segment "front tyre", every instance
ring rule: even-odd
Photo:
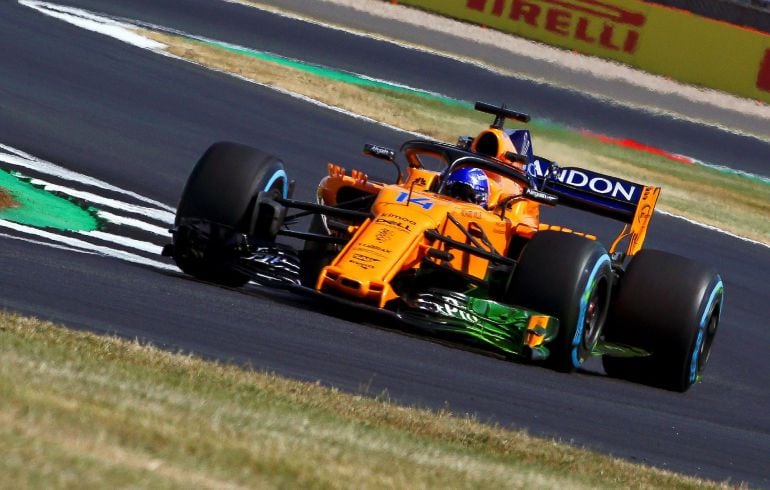
[[[713,270],[689,259],[658,250],[641,250],[631,261],[620,283],[605,333],[605,340],[641,348],[650,353],[648,357],[626,358],[603,356],[603,365],[608,375],[684,393],[699,379],[709,357],[712,345],[718,329],[724,296],[724,287],[721,277]]]
[[[240,237],[247,235],[266,241],[273,241],[276,224],[274,219],[265,219],[256,203],[259,192],[272,192],[285,198],[288,191],[288,180],[282,160],[259,150],[240,144],[229,142],[220,142],[212,145],[198,161],[187,181],[176,213],[173,253],[173,257],[182,271],[200,279],[231,286],[240,286],[248,282],[249,277],[227,266]]]
[[[577,235],[553,231],[540,231],[525,245],[513,275],[506,302],[557,317],[559,321],[559,331],[557,337],[547,346],[550,350],[549,363],[558,370],[568,372],[577,369],[590,356],[600,337],[607,315],[613,275],[609,256],[601,244]]]

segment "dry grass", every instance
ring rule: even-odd
[[[658,208],[770,245],[770,222],[765,218],[770,212],[770,186],[744,178],[722,173],[700,166],[689,166],[673,162],[664,158],[606,145],[571,132],[546,126],[534,128],[534,143],[540,154],[567,166],[579,166],[664,188]],[[326,103],[367,116],[379,121],[445,141],[455,141],[458,135],[473,134],[489,123],[489,117],[461,107],[455,107],[416,96],[379,89],[362,87],[315,76],[303,71],[173,36],[146,31],[146,35],[167,45],[169,52],[212,68],[233,73],[260,83],[299,93]]]
[[[10,193],[0,187],[0,210],[8,208],[13,208],[18,206],[18,204],[13,198]]]
[[[479,423],[472,418],[397,406],[384,400],[342,393],[336,390],[161,351],[145,345],[60,328],[33,319],[0,313],[0,447],[0,488],[98,487],[171,488],[529,488],[624,488],[721,488],[715,484],[637,465],[508,430]]]

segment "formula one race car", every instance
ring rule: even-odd
[[[527,123],[529,116],[501,107],[477,102],[476,109],[495,116],[493,124],[475,137],[461,137],[456,145],[421,139],[406,141],[400,149],[408,167],[403,175],[392,149],[367,144],[363,153],[394,165],[399,174],[393,184],[370,181],[366,173],[329,164],[328,175],[319,183],[316,203],[291,199],[293,186],[281,160],[256,149],[230,142],[215,143],[205,152],[190,175],[178,206],[172,242],[164,250],[187,275],[232,287],[252,282],[318,295],[388,313],[408,326],[480,343],[503,354],[545,362],[559,370],[573,371],[591,355],[601,355],[608,375],[684,392],[700,377],[718,327],[723,301],[723,284],[718,273],[686,258],[642,247],[660,190],[580,168],[564,168],[533,153],[529,131],[504,129],[505,118]],[[626,225],[607,249],[590,234],[540,222],[540,206],[562,204],[621,221]],[[302,217],[310,217],[309,232],[291,229]]]

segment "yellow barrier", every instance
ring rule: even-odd
[[[726,91],[742,96],[770,102],[770,35],[693,15],[688,12],[634,0],[401,0],[400,3],[418,7],[567,49],[622,62],[652,73],[660,74],[681,81]]]

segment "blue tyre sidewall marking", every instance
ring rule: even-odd
[[[574,368],[578,368],[582,363],[579,357],[579,347],[582,337],[585,324],[585,317],[587,310],[589,300],[593,291],[596,286],[596,276],[603,265],[610,262],[609,255],[603,254],[601,258],[596,262],[587,282],[586,287],[581,296],[578,321],[575,333],[572,342],[571,360]]]
[[[286,172],[282,169],[274,172],[265,186],[263,190],[269,190],[278,179],[283,179],[282,195],[285,199],[288,195],[288,178]]]
[[[698,335],[693,350],[690,362],[689,382],[693,384],[696,380],[698,372],[698,363],[701,347],[705,337],[705,331],[717,300],[722,298],[724,289],[723,284],[720,278],[712,290],[700,321]],[[719,313],[721,316],[721,308]]]

